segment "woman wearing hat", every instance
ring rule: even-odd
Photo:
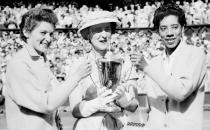
[[[131,69],[131,62],[124,60],[122,68],[121,75],[122,79],[126,79],[123,85],[119,86],[118,85],[114,95],[111,89],[107,89],[100,85],[98,70],[96,62],[97,59],[105,57],[110,47],[111,34],[115,31],[116,27],[119,23],[115,16],[111,12],[105,11],[96,11],[88,14],[86,18],[84,18],[78,31],[84,39],[89,41],[92,46],[91,52],[84,57],[91,61],[92,66],[92,70],[91,75],[80,82],[78,87],[74,90],[70,96],[70,105],[72,112],[73,116],[78,119],[74,126],[74,130],[103,130],[118,130],[123,128],[124,122],[123,123],[124,110],[134,112],[138,106],[138,103],[135,97],[135,92],[136,81],[138,78],[136,73],[134,69]],[[107,105],[108,104],[114,101],[115,100],[119,104],[115,107]]]

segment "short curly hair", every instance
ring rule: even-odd
[[[177,4],[171,3],[167,3],[169,4],[165,4],[161,6],[157,9],[156,10],[154,14],[153,25],[154,23],[154,30],[158,30],[161,20],[165,17],[170,15],[174,15],[178,17],[178,20],[180,24],[182,27],[186,25],[186,19],[184,10],[180,8]]]
[[[27,39],[24,34],[23,31],[24,30],[28,32],[32,32],[34,29],[38,24],[38,23],[43,21],[46,22],[50,23],[55,27],[58,22],[58,19],[56,15],[52,10],[45,8],[34,8],[30,10],[23,15],[21,21],[20,26],[19,24],[20,30],[20,38],[24,41],[26,42]]]

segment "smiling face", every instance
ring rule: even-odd
[[[110,46],[111,34],[112,30],[111,32],[111,24],[109,23],[101,23],[103,24],[98,24],[90,27],[89,29],[90,33],[89,37],[92,45],[95,50],[98,51],[107,51],[107,50],[109,47]]]
[[[39,54],[45,52],[46,52],[46,51],[49,47],[51,43],[52,39],[52,37],[51,37],[54,31],[54,27],[51,23],[45,22],[38,22],[37,26],[30,32],[26,32],[26,34],[24,34],[28,37],[27,41],[29,45],[30,44]]]
[[[165,17],[160,21],[159,30],[158,28],[159,34],[161,37],[166,47],[166,49],[171,50],[175,49],[179,44],[182,37],[182,34],[183,28],[178,21],[178,17],[174,15],[170,15]]]

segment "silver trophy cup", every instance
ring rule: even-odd
[[[108,89],[112,89],[113,92],[113,94],[115,90],[120,83],[121,79],[121,73],[123,61],[122,59],[115,59],[111,58],[109,59],[101,58],[96,61],[98,68],[100,82],[101,86],[104,86],[108,88]],[[114,102],[110,102],[112,103],[107,104],[107,107],[104,111],[110,112],[119,111],[122,109]]]
[[[99,77],[101,85],[113,90],[114,91],[119,84],[121,79],[121,73],[123,61],[122,59],[114,59],[112,58],[108,59],[102,58],[97,60],[97,64],[99,73]]]

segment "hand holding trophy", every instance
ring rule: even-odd
[[[134,53],[130,54],[130,59],[133,64],[136,68],[138,70],[139,70],[143,71],[144,69],[148,64],[142,52],[138,52],[140,53]]]
[[[101,58],[96,61],[98,68],[100,82],[101,86],[107,87],[105,88],[110,90],[108,91],[112,91],[112,98],[117,99],[119,97],[119,93],[115,93],[116,88],[120,85],[121,72],[123,61],[122,59],[109,58]],[[121,110],[121,108],[114,103],[114,101],[106,104],[106,107],[103,108],[103,111],[110,112],[122,111]]]
[[[117,106],[114,106],[113,104],[114,100],[118,97],[114,94],[113,93],[111,89],[107,89],[106,87],[103,87],[99,89],[98,95],[97,99],[98,99],[100,105],[99,110],[99,111],[104,112],[117,112],[121,111],[121,108]]]

